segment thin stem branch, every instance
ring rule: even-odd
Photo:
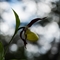
[[[24,28],[20,33],[20,38],[23,40],[25,47],[27,43],[25,38],[24,40],[22,36],[24,30]]]

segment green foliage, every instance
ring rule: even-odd
[[[11,42],[18,31],[18,28],[20,24],[20,20],[19,17],[16,12],[12,9],[14,13],[16,21],[16,25],[15,32],[10,41],[8,46],[7,47],[6,52],[5,50],[5,55],[6,53],[8,48]],[[2,43],[0,41],[0,60],[4,60],[4,51]]]
[[[2,43],[0,41],[0,60],[4,60],[4,49]]]

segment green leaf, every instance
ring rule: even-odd
[[[20,20],[18,14],[12,9],[14,13],[16,21],[16,23],[15,34],[17,33],[19,25],[20,25]]]
[[[2,43],[0,41],[0,60],[4,60],[4,49]]]
[[[11,39],[9,43],[10,44],[13,39],[15,35],[18,31],[18,29],[20,25],[20,20],[18,14],[12,9],[14,13],[15,17],[16,21],[15,19],[16,23],[15,32]]]

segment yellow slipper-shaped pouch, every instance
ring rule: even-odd
[[[39,39],[38,35],[31,31],[29,30],[31,29],[27,29],[25,34],[27,35],[27,40],[31,42],[35,42]]]

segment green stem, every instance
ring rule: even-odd
[[[8,50],[9,46],[13,40],[13,39],[15,35],[16,34],[14,34],[9,43],[8,44],[8,45],[5,51],[5,56]]]

